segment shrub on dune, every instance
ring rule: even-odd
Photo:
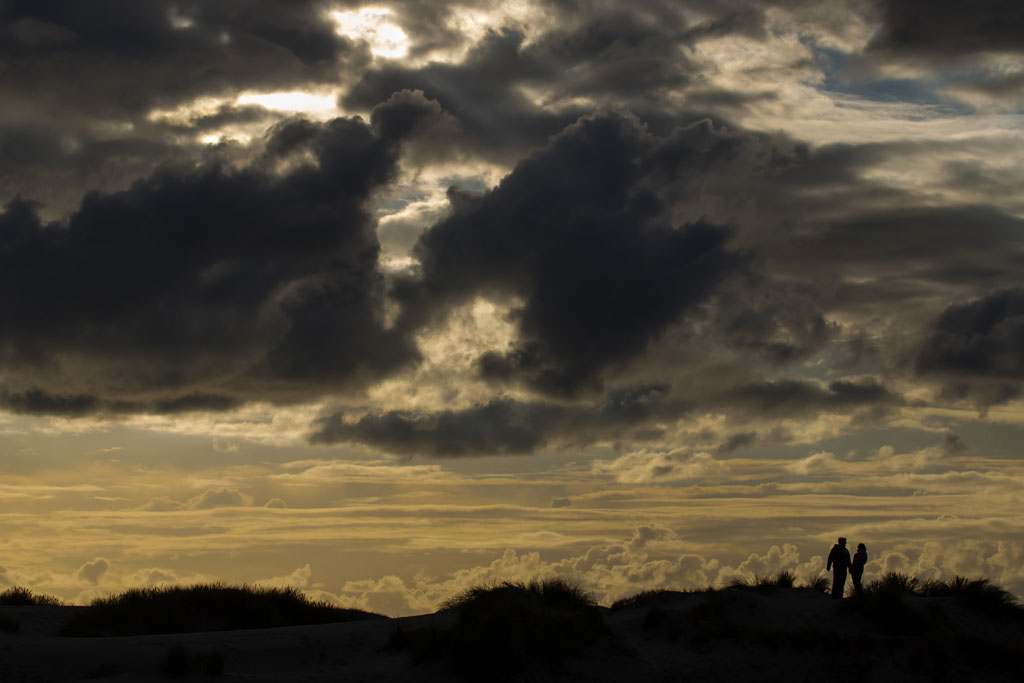
[[[649,589],[620,599],[614,602],[610,608],[610,612],[614,612],[642,605],[657,604],[664,602],[665,600],[695,592],[706,592],[712,589],[704,589],[700,591],[681,591],[662,589]]]
[[[930,597],[949,597],[954,598],[980,611],[1015,615],[1024,618],[1024,608],[1016,597],[1008,591],[991,583],[985,578],[971,579],[960,576],[955,576],[947,581],[927,581],[920,584],[919,589],[920,594]]]
[[[27,588],[18,586],[14,586],[0,593],[0,605],[9,606],[58,606],[63,604],[58,598],[48,595],[40,594],[36,594]]]
[[[913,595],[917,593],[920,583],[919,578],[896,572],[887,572],[878,579],[871,582],[866,586],[867,593],[875,595],[885,594],[892,595]]]
[[[730,589],[741,590],[755,590],[759,592],[771,592],[777,589],[784,588],[792,588],[795,584],[795,577],[793,573],[789,571],[781,571],[774,575],[765,575],[757,574],[751,579],[736,577],[729,582],[726,587]]]
[[[805,586],[816,592],[825,593],[830,589],[830,582],[827,576],[819,575],[817,576],[813,576],[809,578]]]
[[[610,634],[592,595],[574,583],[558,578],[527,583],[507,581],[487,586],[475,586],[444,602],[440,608],[456,613],[452,628],[399,634],[392,646],[410,650],[415,661],[442,658],[450,668],[472,680],[498,680],[536,669],[557,669],[566,658],[579,655]]]
[[[359,610],[341,608],[322,601],[311,600],[294,588],[269,588],[245,586],[227,586],[217,583],[182,587],[138,588],[95,600],[87,607],[75,613],[62,633],[70,636],[131,635],[266,628],[306,624],[316,624],[386,617]]]

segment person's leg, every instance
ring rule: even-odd
[[[846,580],[846,572],[834,568],[832,590],[831,597],[834,599],[842,599]]]
[[[851,576],[854,586],[856,595],[861,595],[863,590],[861,580],[862,574],[858,572],[851,572]]]

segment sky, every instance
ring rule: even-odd
[[[630,0],[488,0],[357,3],[277,0],[5,0],[0,3],[0,523],[0,588],[18,584],[77,603],[130,587],[211,581],[295,586],[315,598],[392,615],[423,613],[475,583],[560,576],[579,582],[605,604],[648,588],[693,589],[789,569],[801,582],[819,575],[837,535],[868,546],[867,581],[893,570],[931,579],[984,576],[1024,597],[1024,4],[1008,0]]]

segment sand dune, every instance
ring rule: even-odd
[[[836,601],[810,588],[780,588],[768,591],[733,589],[693,593],[659,592],[616,607],[586,607],[598,626],[581,640],[571,640],[579,612],[572,607],[530,612],[537,621],[491,635],[484,631],[497,623],[504,630],[506,619],[523,619],[522,612],[495,613],[478,634],[493,641],[471,641],[479,657],[466,666],[458,660],[458,609],[420,616],[250,630],[111,637],[66,637],[58,633],[80,606],[0,607],[0,665],[0,681],[143,681],[188,680],[257,681],[425,681],[468,680],[548,681],[858,681],[1018,681],[1024,644],[1024,623],[1019,609],[992,610],[954,597],[895,596],[892,600]],[[555,624],[549,649],[521,640],[517,633],[542,633]],[[172,670],[174,656],[185,669]]]

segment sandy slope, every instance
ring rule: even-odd
[[[555,668],[541,667],[514,680],[547,681],[858,681],[1019,681],[1024,647],[1024,627],[1020,621],[980,613],[950,598],[911,598],[889,611],[858,609],[806,589],[783,589],[764,594],[748,591],[723,591],[712,594],[663,594],[626,609],[602,612],[612,634],[590,647],[582,657],[568,658]],[[55,635],[74,607],[0,607],[0,615],[21,623],[19,632],[0,631],[0,682],[100,680],[139,681],[170,681],[160,668],[172,643],[181,643],[192,658],[211,649],[223,655],[224,673],[218,680],[195,673],[175,680],[268,681],[442,681],[459,679],[443,658],[412,664],[408,653],[385,646],[397,628],[442,630],[454,624],[454,615],[445,613],[398,619],[256,630],[131,637],[68,638]],[[502,664],[498,661],[479,678],[501,678]]]

